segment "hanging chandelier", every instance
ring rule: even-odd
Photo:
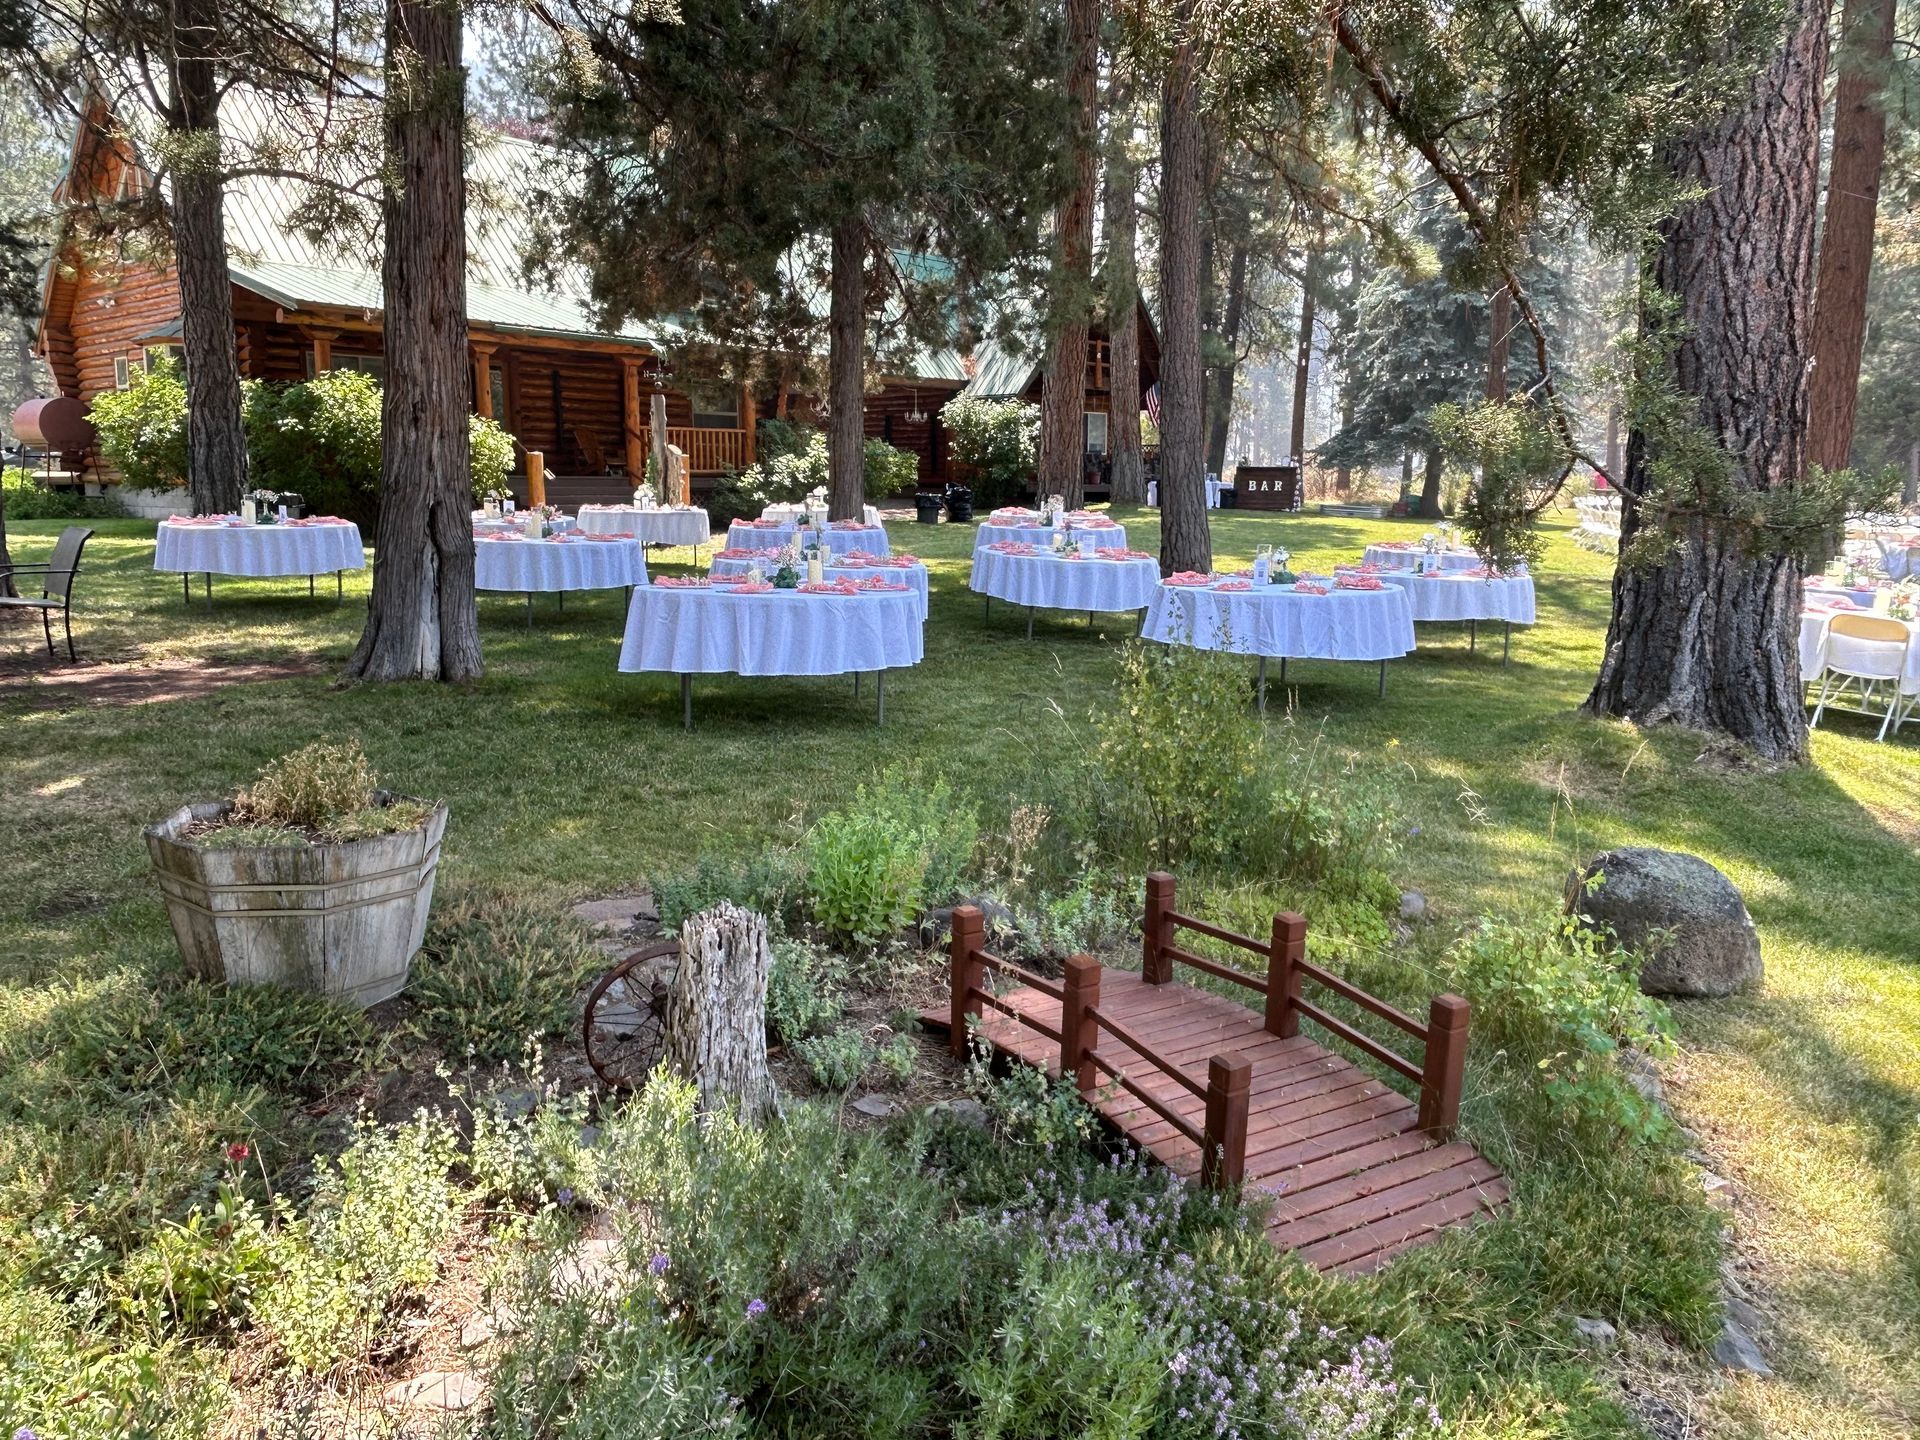
[[[925,412],[921,410],[919,402],[917,388],[912,391],[913,400],[911,408],[904,418],[907,423],[914,425],[925,424],[928,418]]]

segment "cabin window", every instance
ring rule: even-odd
[[[740,428],[739,396],[735,393],[730,402],[720,404],[713,396],[694,396],[695,407],[692,413],[692,426],[697,429],[719,429],[728,430]]]
[[[131,378],[131,362],[129,357],[123,355],[114,357],[114,382],[116,390],[124,391],[130,388]]]
[[[336,371],[358,371],[370,375],[377,381],[384,381],[384,356],[346,353],[334,350],[330,358],[329,369]],[[308,379],[313,378],[315,373],[313,355],[310,348],[306,354],[306,367]]]
[[[1088,454],[1105,455],[1108,451],[1108,416],[1105,412],[1085,412],[1084,421],[1085,449]]]

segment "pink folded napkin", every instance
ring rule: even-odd
[[[1031,555],[1035,553],[1033,546],[1025,542],[1009,541],[991,542],[987,548],[994,552],[1011,555]]]
[[[665,588],[704,588],[710,586],[710,580],[706,577],[659,576],[652,579],[652,585]]]
[[[849,579],[816,582],[806,582],[796,587],[800,593],[811,594],[853,595],[860,593],[857,584]]]
[[[867,564],[880,558],[866,551],[858,549],[854,549],[843,553],[839,558],[839,564],[858,566]]]
[[[911,588],[903,583],[887,580],[880,576],[862,577],[855,583],[862,592],[891,592],[904,591]]]
[[[1336,576],[1335,586],[1340,589],[1366,591],[1378,591],[1384,588],[1381,582],[1372,576],[1355,574]]]
[[[1210,587],[1220,591],[1247,591],[1252,588],[1251,581],[1243,579],[1234,578],[1225,580]]]
[[[861,522],[844,520],[831,522],[828,528],[839,531],[865,531],[880,528]]]
[[[1203,587],[1213,584],[1213,577],[1209,574],[1198,572],[1185,571],[1176,573],[1166,578],[1163,583],[1170,586],[1187,587]]]
[[[1151,552],[1130,548],[1118,549],[1103,552],[1111,558],[1134,560],[1157,558]]]
[[[742,594],[754,594],[771,593],[775,588],[771,583],[743,581],[739,583],[722,585],[714,588],[731,593]]]
[[[606,533],[587,533],[580,537],[587,540],[604,542],[613,541],[631,541],[634,537],[631,532],[608,532]]]
[[[913,568],[920,563],[917,557],[909,553],[904,552],[885,558],[880,562],[894,568]]]

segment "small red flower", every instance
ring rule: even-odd
[[[250,1155],[250,1147],[244,1142],[233,1142],[226,1149],[226,1156],[229,1161],[237,1163],[247,1160]]]

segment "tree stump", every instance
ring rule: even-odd
[[[776,1101],[766,1050],[766,999],[770,962],[766,923],[763,916],[723,901],[711,909],[688,918],[680,929],[681,960],[667,1002],[664,1057],[669,1069],[698,1087],[703,1111],[732,1105],[750,1123],[760,1124],[773,1113]]]

